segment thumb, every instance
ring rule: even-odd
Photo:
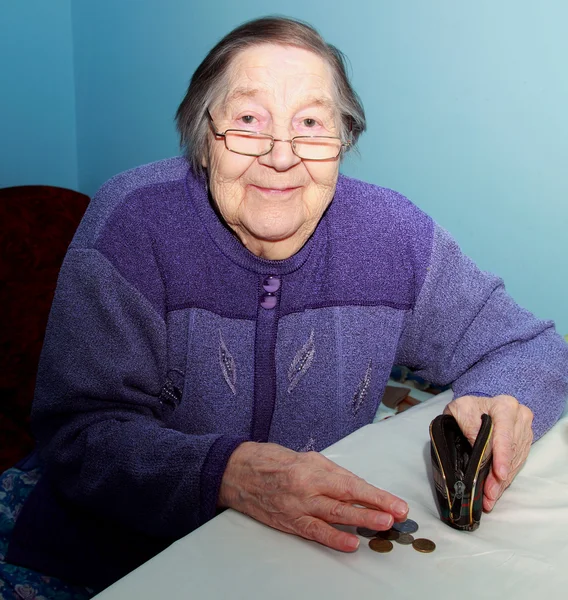
[[[474,445],[481,427],[481,416],[479,412],[475,410],[471,410],[475,407],[471,404],[464,406],[464,403],[458,403],[454,400],[447,405],[444,410],[443,413],[454,417],[459,427],[471,446]]]

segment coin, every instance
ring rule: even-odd
[[[363,527],[358,527],[356,530],[358,534],[364,537],[368,538],[372,538],[376,536],[378,532],[377,530],[374,530]]]
[[[419,527],[417,523],[411,519],[408,519],[403,522],[398,523],[394,522],[393,529],[402,533],[413,533],[417,531]]]
[[[403,545],[409,545],[413,543],[415,538],[411,535],[413,534],[405,533],[401,533],[397,539],[395,540],[399,543]]]
[[[391,541],[379,538],[374,538],[369,541],[369,546],[373,551],[381,553],[388,553],[393,549],[393,545]]]
[[[412,543],[413,548],[418,551],[424,553],[429,553],[434,551],[436,547],[435,543],[429,539],[423,538],[418,538],[420,539],[415,539]]]
[[[397,531],[391,528],[391,529],[385,531],[381,531],[377,532],[377,536],[375,536],[384,540],[393,541],[394,541],[398,539],[401,533]]]

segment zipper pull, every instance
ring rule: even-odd
[[[455,497],[457,499],[462,499],[466,488],[465,484],[460,480],[459,480],[454,483]]]

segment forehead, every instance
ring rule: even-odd
[[[242,51],[234,58],[229,70],[228,85],[224,100],[225,104],[247,97],[265,96],[285,105],[293,104],[303,99],[318,100],[326,104],[333,104],[333,79],[330,66],[320,57],[311,51],[296,47],[267,44],[261,44]]]

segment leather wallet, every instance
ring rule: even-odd
[[[481,427],[473,447],[464,435],[454,417],[450,415],[444,414],[436,417],[430,424],[431,454],[433,477],[441,520],[450,526],[459,530],[472,531],[479,527],[482,511],[484,483],[492,464],[492,439],[493,426],[491,418],[488,414],[483,414]]]

